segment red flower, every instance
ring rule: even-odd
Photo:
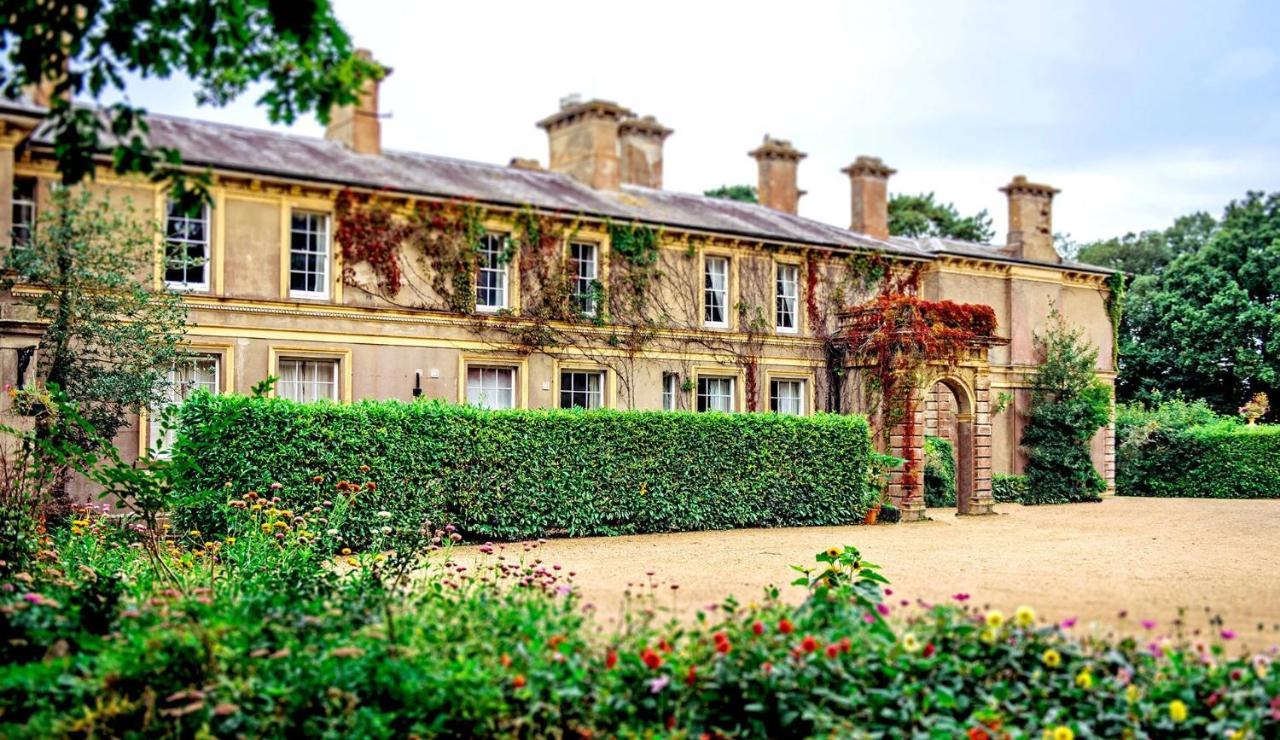
[[[712,634],[713,640],[715,644],[719,644],[728,640],[727,636],[723,631],[718,631]]]
[[[665,639],[661,639],[658,644],[658,648],[663,652],[670,653],[672,650],[672,648]]]
[[[616,666],[618,659],[616,650],[611,649],[607,651],[605,659],[605,665],[606,669],[611,669]]]
[[[772,672],[772,666],[771,662],[766,661],[761,666],[763,673],[768,674]]]
[[[794,630],[793,624],[788,619],[784,618],[779,621],[779,631],[783,634],[791,634]]]
[[[524,676],[520,674],[513,677],[512,682],[514,688],[518,689],[523,688],[526,684],[526,680]]]
[[[509,655],[504,652],[500,657],[500,662],[503,667],[508,667],[513,663]]]
[[[839,655],[840,651],[840,647],[836,644],[829,644],[826,649],[826,653],[829,658],[834,659]]]
[[[801,648],[807,653],[812,653],[819,648],[819,641],[812,636],[805,636],[801,642]]]
[[[646,647],[642,652],[640,656],[643,663],[648,667],[655,670],[661,666],[663,662],[662,657],[655,651],[651,648]]]
[[[968,740],[990,740],[990,735],[984,728],[979,726],[970,728],[967,732]]]
[[[754,634],[758,636],[763,634],[765,630],[765,626],[763,622],[756,620],[752,627]]]
[[[676,717],[673,715],[669,715],[666,722],[666,726],[668,730],[673,730],[676,726]]]
[[[851,642],[850,638],[846,637],[840,640],[839,644],[841,652],[847,653],[851,652]]]
[[[927,658],[932,657],[935,653],[936,649],[933,642],[927,643],[922,652],[923,657]]]
[[[716,644],[716,651],[722,654],[728,654],[731,650],[731,645],[727,639],[722,641],[718,641]]]
[[[686,684],[689,686],[695,686],[697,679],[696,665],[691,665],[686,676]]]
[[[369,481],[365,483],[365,488],[371,491],[377,490],[377,484],[373,481]]]

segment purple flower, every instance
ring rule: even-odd
[[[1060,622],[1059,625],[1062,629],[1069,629],[1075,626],[1077,622],[1077,617],[1070,617],[1072,618],[1065,619]]]
[[[572,591],[572,587],[565,585],[561,585],[556,588],[556,593],[562,596],[569,595]]]
[[[27,601],[33,604],[38,605],[43,602],[43,597],[37,593],[29,592],[24,594],[23,598]]]
[[[1222,639],[1227,640],[1233,640],[1236,636],[1236,632],[1228,629],[1221,630],[1221,635]]]
[[[877,612],[883,616],[888,616],[890,613],[890,607],[882,603],[878,603],[876,607]]]
[[[970,595],[967,593],[958,593],[954,594],[952,598],[957,601],[962,603],[970,599]]]
[[[1144,629],[1149,630],[1154,629],[1157,625],[1157,621],[1153,620],[1146,619],[1141,621],[1141,625]]]
[[[649,680],[647,681],[651,693],[656,694],[664,690],[670,684],[670,677],[663,675]]]

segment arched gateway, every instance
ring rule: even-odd
[[[957,511],[963,515],[993,514],[991,486],[992,439],[989,348],[1007,342],[996,336],[994,314],[988,306],[924,301],[911,295],[888,295],[842,314],[842,337],[846,345],[845,367],[851,378],[861,379],[864,403],[880,430],[881,449],[905,462],[890,472],[888,496],[901,511],[903,521],[920,520],[924,515],[924,438],[931,411],[937,421],[937,386],[943,387],[955,406],[946,417],[953,431],[956,454]],[[878,404],[869,400],[878,396]]]

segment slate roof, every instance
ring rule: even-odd
[[[562,174],[464,160],[412,152],[386,150],[380,155],[358,154],[337,143],[323,139],[165,115],[148,114],[150,144],[176,148],[187,164],[245,173],[431,196],[465,198],[492,204],[533,207],[566,213],[679,227],[762,240],[804,244],[837,249],[882,251],[910,259],[929,259],[938,253],[1100,272],[1110,271],[1090,265],[1036,263],[1000,253],[1000,247],[954,240],[893,238],[884,241],[839,227],[749,203],[629,185],[618,192],[598,191]],[[3,101],[0,111],[25,115],[42,110],[25,101]],[[51,132],[39,127],[31,138],[38,146],[51,144]]]

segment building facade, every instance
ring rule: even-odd
[[[513,408],[570,407],[796,413],[868,411],[859,388],[831,352],[841,309],[875,295],[879,275],[916,271],[924,298],[991,305],[1007,343],[991,347],[975,372],[954,375],[929,388],[925,427],[956,439],[968,422],[971,492],[988,502],[991,473],[1017,473],[1024,462],[1017,442],[1028,403],[1027,380],[1038,364],[1033,337],[1055,307],[1099,348],[1099,375],[1114,377],[1106,270],[1063,261],[1052,248],[1052,188],[1015,178],[1006,186],[1011,228],[1006,246],[888,235],[887,182],[894,171],[876,158],[860,157],[850,166],[851,222],[848,229],[798,217],[797,169],[804,155],[788,142],[768,137],[751,153],[759,168],[759,205],[663,190],[663,143],[672,130],[611,102],[567,100],[539,125],[549,135],[549,164],[517,159],[505,167],[381,148],[375,81],[359,104],[335,111],[324,140],[162,116],[149,118],[151,142],[179,149],[187,165],[213,175],[212,202],[198,213],[184,213],[169,204],[164,187],[102,171],[92,187],[164,225],[164,246],[151,279],[183,293],[190,311],[188,338],[195,360],[173,371],[178,392],[244,393],[268,376],[277,376],[276,394],[300,400],[430,399]],[[0,103],[0,232],[20,239],[39,214],[57,177],[40,107],[29,102]],[[21,286],[0,301],[0,375],[5,383],[34,382],[40,327],[21,305]],[[157,440],[144,412],[116,441],[126,455],[138,455]],[[1114,439],[1108,430],[1093,441],[1095,464],[1111,484]]]

